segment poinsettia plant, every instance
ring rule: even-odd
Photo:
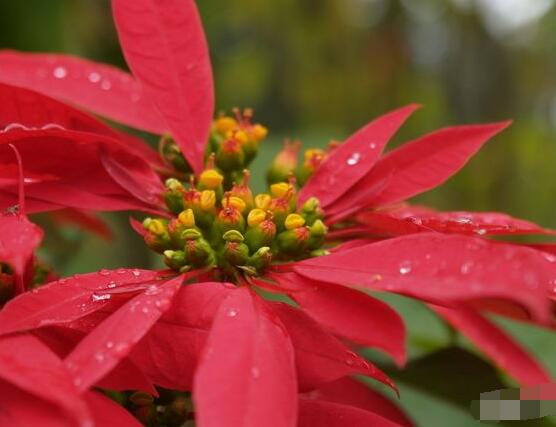
[[[251,109],[214,115],[214,93],[209,52],[194,0],[113,0],[113,13],[123,52],[132,74],[106,65],[58,54],[0,53],[0,202],[5,211],[0,221],[0,279],[7,302],[0,311],[0,385],[11,395],[0,417],[5,424],[23,425],[111,425],[179,426],[191,421],[200,426],[287,426],[348,425],[409,426],[414,424],[390,399],[355,378],[362,375],[398,391],[391,378],[357,351],[364,346],[381,350],[402,369],[407,359],[403,319],[373,292],[392,292],[424,301],[434,312],[476,344],[499,367],[523,385],[551,382],[547,369],[487,317],[491,312],[553,328],[553,290],[556,278],[556,258],[550,245],[533,247],[488,238],[493,235],[537,234],[554,235],[553,231],[501,213],[441,212],[407,203],[407,199],[440,185],[458,171],[488,140],[508,126],[509,122],[451,127],[436,131],[384,153],[386,144],[418,106],[412,104],[381,116],[326,150],[309,148],[298,165],[299,143],[288,143],[268,169],[268,192],[252,194],[249,169],[267,135],[267,127],[255,122]],[[35,252],[43,232],[26,217],[27,213],[64,211],[88,228],[102,227],[87,212],[132,210],[145,216],[130,223],[168,268],[157,270],[121,268],[58,278],[36,276]],[[77,107],[161,136],[158,153],[136,137],[112,128]]]

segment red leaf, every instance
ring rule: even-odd
[[[355,287],[361,286],[369,289],[396,292],[442,305],[462,301],[471,301],[486,298],[502,299],[528,309],[532,317],[542,322],[549,322],[550,315],[545,292],[556,275],[556,263],[539,252],[522,246],[492,242],[482,239],[463,236],[432,233],[420,233],[386,240],[316,258],[309,259],[292,265],[296,272],[312,279]]]
[[[208,282],[182,286],[173,299],[172,306],[160,319],[151,330],[135,347],[130,357],[157,385],[170,389],[185,390],[192,390],[193,377],[201,351],[204,347],[214,316],[223,300],[235,289],[234,285],[217,282]]]
[[[170,306],[174,295],[177,291],[183,280],[180,275],[162,284],[151,285],[143,292],[131,299],[109,316],[82,340],[72,352],[63,360],[75,377],[80,390],[85,390],[92,386],[103,377],[131,352],[133,347],[153,326]]]
[[[304,398],[333,402],[357,407],[364,410],[375,413],[404,427],[412,427],[415,425],[402,410],[389,399],[384,396],[363,383],[354,379],[346,377],[331,383],[325,384],[320,388],[309,393]]]
[[[159,281],[160,272],[147,270],[129,269],[121,269],[112,271],[107,270],[61,279],[21,295],[8,302],[0,312],[0,334],[26,331],[43,327],[68,324],[105,308],[110,304],[122,304],[113,291],[119,291],[125,298],[130,298],[137,292]]]
[[[398,427],[401,425],[375,414],[356,407],[325,401],[300,399],[299,406],[299,416],[298,427],[312,427],[316,426],[337,427],[343,427],[347,426],[352,427]]]
[[[97,209],[92,201],[82,200],[80,195],[89,195],[104,201],[105,208],[145,210],[161,204],[159,197],[164,188],[158,176],[144,159],[134,154],[115,140],[102,135],[57,129],[45,130],[14,130],[0,134],[0,163],[1,167],[14,168],[15,160],[7,144],[13,144],[20,153],[23,160],[27,196],[75,208]],[[116,163],[127,170],[126,175],[112,173],[106,170],[101,160],[108,156]],[[15,188],[3,188],[7,191],[15,192]],[[142,192],[136,191],[139,187],[143,188]]]
[[[296,275],[277,275],[271,276],[281,284],[285,281],[289,282],[291,287],[297,287],[296,291],[291,293],[290,297],[296,301],[305,313],[309,315],[334,334],[348,339],[358,344],[379,348],[390,354],[399,365],[403,365],[406,359],[405,344],[405,327],[403,321],[397,313],[385,303],[361,292],[341,286],[308,280]]]
[[[521,384],[527,386],[549,383],[553,381],[551,377],[547,372],[520,344],[489,320],[474,310],[466,309],[455,310],[431,305],[430,307],[456,329],[471,340],[481,350],[506,372],[516,379]]]
[[[0,54],[0,81],[10,84],[34,90],[60,100],[69,102],[99,114],[133,127],[160,134],[166,130],[158,112],[144,96],[140,84],[129,74],[110,65],[96,63],[71,56],[56,54],[34,54],[3,50]]]
[[[143,425],[124,408],[112,400],[99,393],[90,391],[85,394],[85,398],[94,416],[95,426],[101,427],[106,426],[131,427],[142,427]]]
[[[370,211],[361,213],[357,217],[357,221],[369,226],[369,232],[394,235],[399,235],[425,231],[436,231],[446,233],[453,233],[473,235],[501,235],[524,234],[556,234],[553,230],[545,229],[531,222],[515,218],[503,213],[491,212],[469,212],[465,211],[445,212],[437,212],[429,208],[418,206],[405,206],[389,211],[376,212]]]
[[[19,87],[0,84],[0,97],[3,101],[0,105],[0,130],[23,126],[30,129],[53,128],[62,128],[104,135],[117,140],[138,155],[143,157],[150,162],[156,165],[161,165],[159,154],[141,140],[114,130],[94,117],[53,99],[35,92]]]
[[[214,98],[211,67],[208,49],[199,15],[194,0],[167,0],[163,2],[152,0],[136,0],[132,2],[124,0],[114,0],[112,4],[114,17],[124,55],[129,66],[141,83],[146,95],[155,103],[182,152],[197,173],[202,170],[204,153],[214,110]]]
[[[193,394],[195,401],[197,423],[205,427],[220,426],[267,426],[272,427],[295,426],[297,417],[297,385],[296,381],[293,348],[280,321],[269,313],[263,302],[247,288],[236,288],[222,303],[215,317],[207,342],[206,347],[195,376]]]
[[[375,379],[391,387],[396,390],[395,385],[386,375],[375,366],[358,355],[333,336],[327,332],[317,323],[301,311],[284,304],[274,303],[273,309],[286,327],[294,347],[299,386],[302,392],[316,388],[324,384],[352,374],[361,374]]]
[[[55,405],[73,418],[82,424],[91,423],[91,416],[85,404],[80,398],[69,374],[63,366],[61,361],[44,345],[36,338],[29,335],[17,335],[19,336],[1,337],[0,342],[0,379],[15,386],[19,389],[33,395],[35,399],[26,401],[28,406],[31,402],[37,402],[37,398]],[[0,421],[5,409],[11,410],[4,400],[7,394],[2,393],[3,400],[0,415]],[[45,405],[38,404],[38,409],[45,408]],[[22,425],[18,423],[2,425]],[[33,411],[33,405],[27,409]]]
[[[387,185],[378,196],[368,199],[366,205],[359,207],[376,206],[382,206],[401,201],[433,188],[441,184],[458,171],[482,146],[489,139],[508,126],[511,122],[502,122],[493,124],[461,126],[442,129],[424,136],[388,153],[378,161],[372,171],[352,188],[353,193],[363,192],[374,183],[388,179]]]
[[[43,232],[41,228],[31,222],[24,215],[2,215],[0,218],[0,261],[9,265],[13,268],[18,285],[18,293],[24,292],[26,284],[24,278],[27,269],[32,263],[35,249],[40,245],[43,237]]]
[[[301,190],[299,197],[301,202],[312,196],[317,197],[321,203],[323,207],[327,207],[350,189],[353,185],[367,174],[372,169],[382,152],[386,144],[404,122],[420,106],[412,104],[386,114],[374,120],[349,137],[346,141],[331,152],[329,156]]]

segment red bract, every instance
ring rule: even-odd
[[[79,393],[69,372],[58,357],[36,338],[28,335],[17,335],[0,338],[0,392],[2,396],[2,411],[0,411],[0,421],[2,425],[33,427],[38,425],[50,427],[84,427],[105,426],[107,419],[120,425],[133,427],[141,425],[120,406],[95,392]]]
[[[123,51],[134,77],[110,67],[59,55],[1,54],[0,80],[17,86],[0,85],[0,92],[7,100],[0,109],[0,162],[0,200],[6,207],[16,203],[16,187],[24,184],[31,211],[71,208],[98,210],[136,210],[154,212],[165,218],[149,218],[143,224],[133,223],[151,248],[164,255],[171,271],[117,269],[62,279],[15,298],[0,313],[0,335],[32,332],[63,360],[80,394],[95,386],[119,390],[142,390],[156,395],[155,386],[192,393],[197,423],[206,426],[412,425],[392,404],[348,378],[362,374],[394,387],[387,376],[352,350],[354,346],[370,346],[386,352],[400,365],[405,364],[405,327],[397,313],[367,292],[394,292],[421,300],[477,344],[506,371],[524,384],[551,381],[544,369],[482,314],[492,312],[547,325],[552,321],[549,298],[556,275],[555,258],[545,251],[467,236],[477,234],[553,233],[534,224],[497,213],[437,213],[428,209],[400,206],[405,200],[441,184],[458,171],[483,144],[507,126],[508,122],[447,128],[431,133],[382,155],[384,146],[417,106],[410,105],[382,116],[365,126],[330,153],[297,195],[293,182],[281,182],[257,203],[248,187],[249,173],[233,189],[231,184],[256,153],[250,138],[267,132],[251,124],[249,111],[216,121],[212,132],[213,96],[212,75],[206,42],[194,1],[113,0],[113,11]],[[92,117],[29,89],[69,102],[136,127],[158,133],[169,131],[197,176],[186,189],[184,168],[172,170],[136,139],[110,129]],[[23,178],[14,179],[18,165],[6,146],[13,143],[23,158]],[[17,264],[28,261],[31,245],[25,245],[9,258]],[[260,296],[260,290],[279,294],[296,305],[271,302]],[[209,136],[213,154],[203,169]],[[280,264],[268,265],[276,245]],[[304,206],[316,217],[308,224]],[[331,254],[325,255],[327,226]],[[246,234],[265,222],[249,239]],[[301,205],[313,196],[313,206]],[[160,178],[174,177],[163,186]]]
[[[238,287],[224,283],[199,283],[180,286],[184,277],[164,278],[164,273],[124,269],[113,271],[104,271],[51,283],[10,302],[0,314],[0,333],[4,334],[39,329],[40,336],[52,345],[61,330],[89,332],[65,358],[65,363],[72,373],[79,389],[84,390],[102,380],[112,369],[110,385],[118,390],[137,385],[136,372],[124,370],[123,360],[135,366],[156,384],[175,389],[192,390],[197,407],[199,421],[204,425],[218,425],[226,418],[230,425],[294,425],[297,415],[297,390],[308,391],[351,374],[364,374],[392,386],[391,381],[374,366],[359,356],[302,312],[286,305],[266,302],[246,287]]]

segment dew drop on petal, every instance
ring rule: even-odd
[[[101,83],[101,89],[102,89],[107,91],[111,89],[112,85],[110,81],[108,80],[103,80]]]
[[[405,261],[400,264],[399,269],[400,274],[405,275],[409,274],[412,270],[412,267],[410,262],[409,261]]]
[[[254,366],[254,367],[251,368],[251,374],[253,379],[258,379],[260,376],[260,370],[259,368]]]
[[[233,308],[229,308],[231,309],[228,309],[226,315],[229,317],[236,317],[238,313],[238,310]]]
[[[374,149],[378,146],[373,142],[372,141],[369,145],[370,150],[371,149]]]
[[[123,268],[120,268],[115,271],[119,274],[125,274],[127,273],[127,269]]]
[[[105,359],[105,354],[103,352],[99,351],[97,351],[96,353],[95,351],[94,357],[97,362],[102,363]]]
[[[110,270],[105,269],[101,269],[98,273],[99,275],[104,276],[109,276],[111,274]]]
[[[62,66],[58,66],[53,69],[53,76],[58,79],[62,79],[66,77],[68,72],[66,68]]]
[[[88,76],[88,80],[92,83],[98,83],[101,79],[101,75],[97,72],[90,72]]]
[[[357,152],[355,152],[351,154],[351,155],[346,161],[347,165],[352,166],[358,164],[361,159],[361,154]]]
[[[484,235],[488,232],[487,231],[486,229],[477,229],[475,232],[476,234],[480,235]]]
[[[151,296],[152,295],[156,295],[160,293],[161,293],[161,289],[158,287],[154,285],[152,285],[148,287],[144,293],[147,295]]]
[[[461,274],[469,274],[470,271],[473,266],[474,263],[472,261],[469,261],[465,262],[461,265],[460,270]]]
[[[108,300],[112,297],[111,296],[110,294],[95,294],[95,293],[91,295],[91,299],[93,302],[97,302],[101,301]]]
[[[109,349],[113,348],[114,346],[114,342],[112,341],[107,341],[106,343],[106,347]]]
[[[107,285],[108,286],[106,287],[111,289],[116,287],[117,285],[118,284],[114,281],[110,281]]]
[[[148,307],[143,307],[141,310],[142,313],[147,314],[148,314],[150,310],[149,309]]]
[[[132,269],[132,275],[136,277],[138,277],[142,274],[141,273],[138,269],[134,269],[133,271]]]

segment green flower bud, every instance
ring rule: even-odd
[[[256,251],[260,248],[264,246],[270,246],[272,242],[276,235],[276,226],[272,219],[266,219],[261,222],[249,227],[245,234],[245,241],[251,251]]]
[[[324,223],[319,219],[318,219],[309,227],[310,233],[309,241],[308,245],[310,249],[316,249],[320,247],[324,243],[328,229]]]
[[[311,225],[318,219],[322,220],[324,216],[324,212],[321,207],[320,202],[316,197],[311,197],[305,201],[301,208],[301,214],[305,217],[307,225]]]
[[[174,270],[181,271],[187,264],[186,256],[185,252],[180,250],[176,251],[172,250],[167,250],[163,252],[164,257],[164,261],[166,265],[170,268]]]
[[[159,151],[165,163],[171,166],[178,171],[185,173],[191,173],[192,169],[182,154],[179,147],[170,135],[163,135],[159,142]]]
[[[236,170],[241,170],[244,166],[245,156],[240,143],[236,138],[232,137],[223,142],[219,148],[216,155],[216,164],[222,171],[229,172]]]
[[[157,252],[161,253],[172,246],[172,243],[170,235],[168,231],[168,221],[161,218],[152,219],[154,218],[146,218],[143,222],[143,226],[147,232],[145,233],[144,240],[149,247]]]
[[[300,227],[293,229],[284,231],[278,234],[276,238],[276,243],[280,253],[295,257],[302,255],[307,248],[310,235],[308,227]]]
[[[271,263],[272,259],[272,254],[271,249],[267,246],[263,246],[256,251],[249,259],[247,263],[247,266],[253,267],[256,271],[260,273],[264,271]]]
[[[166,190],[164,196],[165,203],[168,208],[171,212],[176,214],[180,212],[184,209],[184,188],[181,182],[173,178],[171,178],[165,181]]]
[[[197,268],[215,265],[216,261],[215,253],[209,243],[204,239],[199,231],[194,229],[189,229],[182,232],[182,237],[186,240],[184,250],[188,263]]]
[[[287,182],[290,176],[296,168],[298,155],[301,144],[299,141],[292,141],[286,140],[282,149],[274,159],[266,175],[268,185],[270,185],[281,182]]]

